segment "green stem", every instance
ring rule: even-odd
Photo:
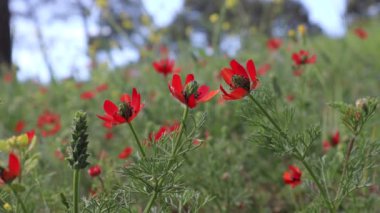
[[[78,189],[79,183],[79,169],[74,169],[73,178],[73,211],[74,213],[78,213],[79,211],[78,205],[79,201],[79,187]]]
[[[148,203],[145,209],[144,208],[144,213],[149,213],[151,208],[153,205],[153,204],[157,197],[158,193],[156,190],[155,190],[151,197],[150,198]]]
[[[22,200],[21,199],[16,191],[17,190],[14,190],[12,186],[9,184],[7,184],[11,190],[14,194],[18,202],[18,204],[19,202],[24,213],[27,213],[28,212],[26,207]]]
[[[318,188],[321,193],[324,200],[328,206],[330,212],[335,212],[335,208],[329,200],[327,193],[324,189],[314,173],[310,167],[304,159],[304,158],[301,154],[296,148],[296,153],[295,157],[300,161],[301,161],[304,166],[308,172],[311,176],[313,180],[317,185]],[[250,93],[249,97],[258,107],[267,118],[280,133],[282,135],[283,135],[286,140],[289,141],[289,139],[287,135],[267,112],[261,105],[257,100],[256,101]]]
[[[128,123],[129,126],[134,136],[139,149],[140,153],[144,159],[146,156],[146,155],[143,148],[137,135],[134,129],[132,124],[130,123]]]
[[[267,112],[257,100],[253,98],[252,94],[249,94],[249,98],[257,105],[262,112],[273,125],[280,133],[283,136],[287,139],[288,139],[287,135],[285,134],[279,126],[274,120]]]
[[[145,209],[144,208],[144,213],[148,213],[150,210],[159,193],[158,190],[160,188],[164,181],[164,179],[166,175],[172,166],[175,160],[175,157],[177,153],[180,142],[180,140],[182,136],[185,123],[186,120],[188,115],[189,108],[187,107],[186,107],[183,113],[182,120],[181,118],[181,123],[179,128],[179,132],[174,144],[175,144],[173,149],[172,150],[171,157],[167,167],[166,168],[166,174],[161,177],[156,185],[155,189],[152,195],[151,196],[149,201]]]

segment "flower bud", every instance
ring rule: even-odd
[[[88,174],[92,177],[96,177],[100,175],[102,171],[100,166],[99,165],[95,165],[91,167],[88,169]]]
[[[367,114],[368,114],[368,99],[366,98],[363,98],[356,100],[355,104],[357,108],[361,109],[362,110]]]

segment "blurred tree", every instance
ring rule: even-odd
[[[0,63],[5,63],[9,65],[11,64],[11,44],[10,25],[10,16],[9,5],[8,7],[9,0],[0,0]]]

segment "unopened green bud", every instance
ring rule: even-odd
[[[70,164],[73,169],[83,169],[89,164],[87,161],[89,154],[87,154],[88,139],[87,128],[87,116],[85,112],[79,111],[75,114],[75,116],[73,122],[72,136],[71,147],[70,155],[68,159],[68,160]]]

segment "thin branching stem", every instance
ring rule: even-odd
[[[133,134],[139,149],[139,151],[143,158],[147,157],[146,156],[146,155],[139,139],[136,133],[132,124],[128,122],[128,124]]]
[[[327,205],[330,211],[331,212],[335,212],[335,208],[334,206],[330,201],[328,197],[327,192],[319,181],[317,177],[309,165],[305,160],[303,155],[296,149],[295,148],[296,153],[295,154],[296,159],[298,159],[304,166],[316,184],[318,188],[321,193],[323,198]],[[289,141],[289,139],[287,135],[275,121],[269,114],[261,104],[255,99],[253,97],[250,93],[249,98],[257,105],[260,110],[267,118],[273,125],[282,136],[288,141]]]

